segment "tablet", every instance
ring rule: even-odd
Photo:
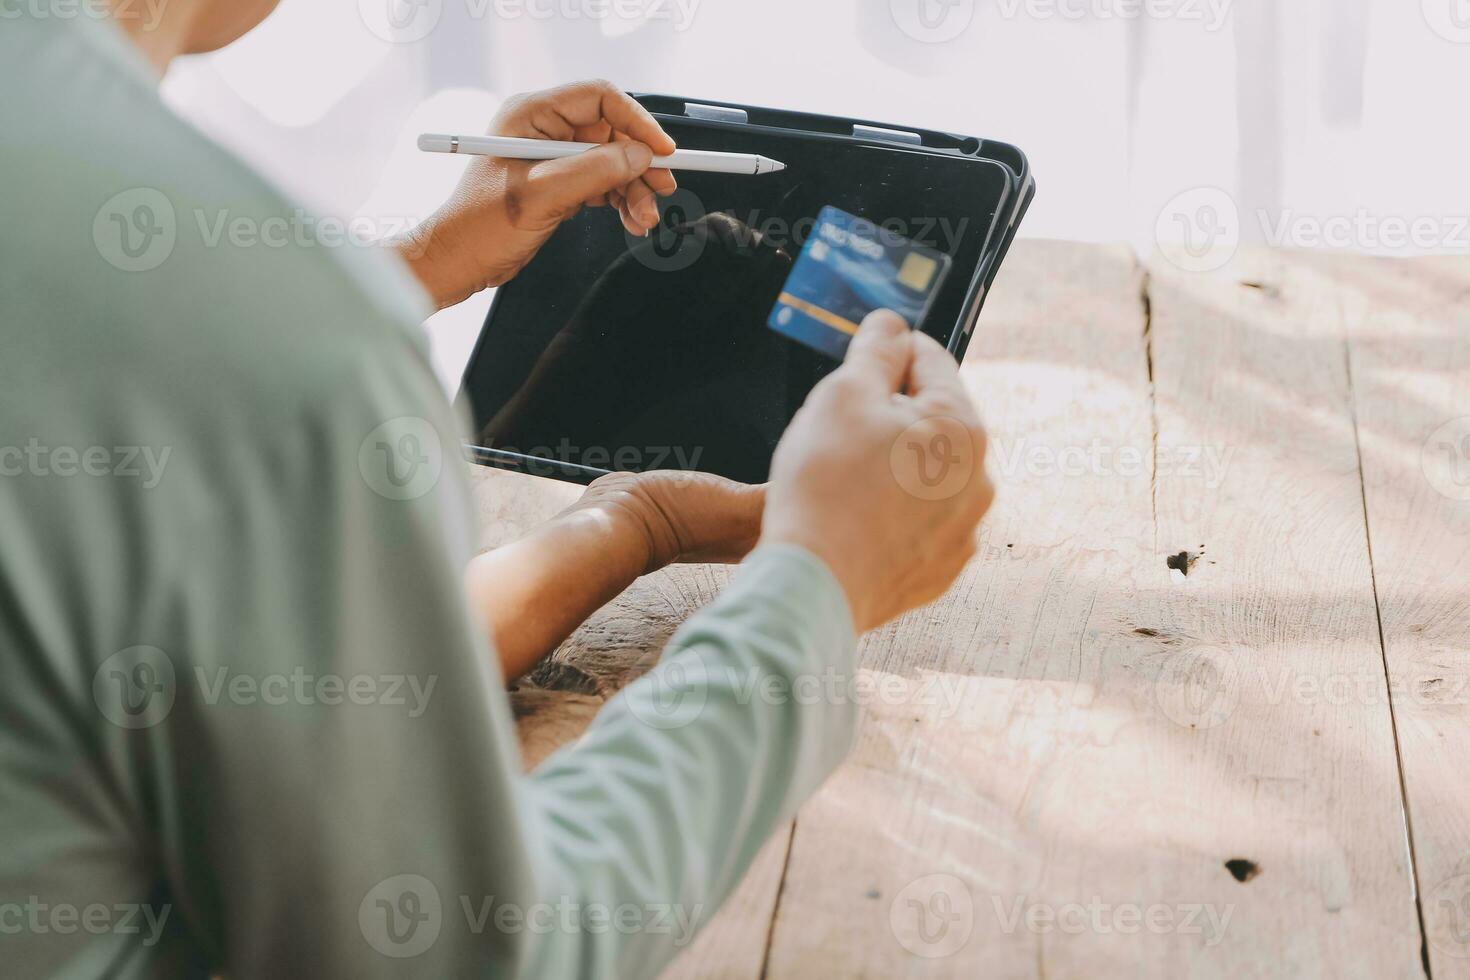
[[[960,356],[983,293],[1030,195],[1008,163],[975,155],[982,141],[959,138],[960,151],[815,131],[807,125],[795,128],[654,114],[682,147],[764,154],[787,163],[784,172],[757,176],[678,172],[679,192],[659,201],[661,224],[646,240],[628,236],[611,209],[586,209],[563,224],[517,278],[499,289],[465,374],[461,397],[473,421],[471,456],[480,462],[583,483],[610,471],[702,470],[745,482],[764,482],[776,443],[808,393],[838,362],[769,328],[767,320],[821,210],[834,207],[950,257],[953,265],[918,326]]]

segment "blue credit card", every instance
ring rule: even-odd
[[[774,331],[841,361],[853,336],[867,314],[880,307],[892,310],[917,328],[953,262],[949,255],[911,241],[872,222],[827,205],[821,210],[767,322]]]

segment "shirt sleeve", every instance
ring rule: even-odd
[[[584,910],[577,928],[550,931],[528,942],[523,954],[533,976],[652,976],[672,958],[721,905],[772,830],[791,815],[847,754],[855,732],[856,709],[850,694],[854,640],[846,599],[825,565],[801,548],[772,545],[750,556],[725,594],[676,633],[659,665],[607,704],[581,742],[551,757],[524,782],[527,843],[535,857],[539,901],[579,903]]]

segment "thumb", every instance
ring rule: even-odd
[[[914,353],[910,327],[904,319],[890,310],[880,309],[872,312],[866,317],[851,342],[841,370],[881,385],[890,393],[897,393],[906,376]]]
[[[633,181],[649,168],[653,157],[652,151],[644,144],[633,140],[605,144],[573,156],[537,163],[528,173],[524,205],[528,212],[538,217],[560,219],[576,211],[584,201],[598,197]]]

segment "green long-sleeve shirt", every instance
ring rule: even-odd
[[[679,631],[659,668],[612,700],[583,739],[522,776],[499,668],[467,609],[459,579],[475,538],[455,416],[432,375],[418,331],[425,300],[396,259],[383,251],[337,244],[302,212],[162,107],[145,67],[112,24],[91,19],[85,3],[74,18],[23,16],[0,21],[0,706],[0,970],[6,977],[652,975],[711,917],[763,840],[836,765],[851,742],[856,717],[850,699],[789,696],[795,677],[849,676],[854,640],[843,594],[822,564],[799,548],[769,548],[751,556],[722,597]]]

